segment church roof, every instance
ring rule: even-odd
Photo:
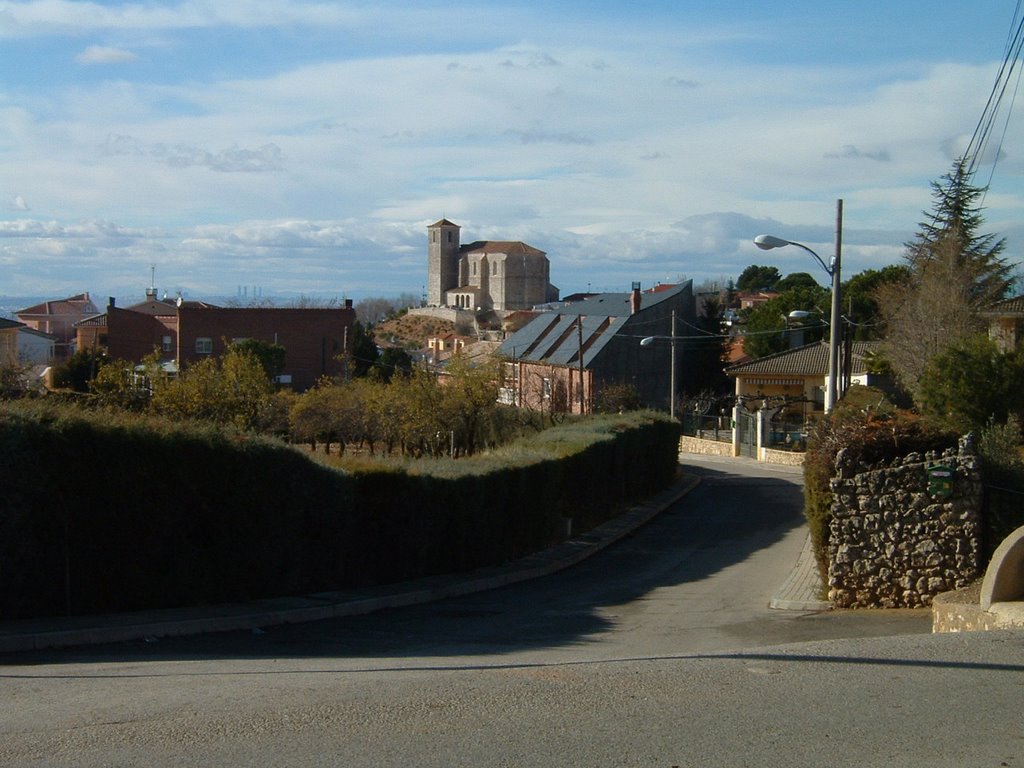
[[[428,228],[443,226],[452,226],[460,228],[460,227],[449,220],[443,218],[431,225],[430,224]]]
[[[520,241],[477,241],[460,246],[460,253],[482,252],[490,254],[522,255],[545,255],[544,252]]]

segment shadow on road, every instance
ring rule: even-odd
[[[553,575],[509,587],[428,604],[365,615],[250,631],[14,655],[1,659],[0,663],[95,662],[126,659],[289,658],[344,657],[374,659],[502,654],[531,649],[563,647],[592,643],[616,626],[615,610],[646,599],[656,590],[701,583],[775,545],[803,523],[801,475],[725,464],[686,466],[686,470],[700,476],[702,484],[647,525],[583,563]],[[751,583],[751,591],[771,590],[779,584]]]

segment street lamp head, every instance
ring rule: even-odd
[[[763,250],[770,250],[776,248],[784,247],[792,244],[790,241],[782,239],[772,235],[762,234],[755,237],[753,243],[759,248]]]
[[[651,345],[655,341],[655,337],[651,336],[652,337],[646,337],[640,340],[640,345],[645,347]]]

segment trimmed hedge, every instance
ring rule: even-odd
[[[502,450],[458,461],[423,461],[403,467],[369,465],[353,473],[330,467],[283,443],[212,427],[19,403],[0,406],[0,620],[215,603],[359,587],[497,564],[556,543],[564,536],[564,517],[572,517],[575,533],[609,519],[625,505],[663,488],[676,476],[678,425],[647,412],[587,419],[551,429]]]

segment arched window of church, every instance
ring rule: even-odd
[[[477,263],[474,261],[472,264],[472,272],[473,276],[477,276]]]

